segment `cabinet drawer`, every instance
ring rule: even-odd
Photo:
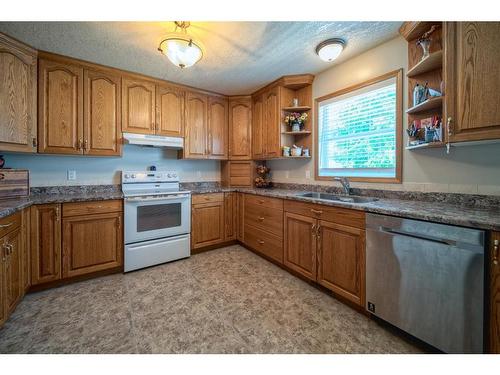
[[[105,201],[82,202],[68,203],[63,203],[63,217],[75,216],[82,215],[103,213],[118,212],[122,212],[122,200],[109,200]]]
[[[247,202],[245,206],[244,213],[244,217],[245,223],[251,224],[253,226],[260,229],[271,233],[282,238],[283,236],[283,211],[278,209],[261,205],[252,204]]]
[[[206,203],[219,202],[223,202],[224,198],[224,194],[222,193],[211,193],[207,194],[196,194],[192,196],[192,205]]]
[[[284,204],[285,211],[307,216],[335,223],[358,228],[365,228],[365,213],[361,211],[315,204],[288,200]]]
[[[0,219],[0,238],[21,226],[21,212],[19,212],[12,215]]]
[[[253,195],[249,194],[245,194],[245,208],[248,205],[254,205],[262,207],[265,207],[270,209],[283,211],[283,200],[278,198],[271,198],[263,196]]]
[[[252,226],[245,223],[244,234],[245,244],[264,255],[265,255],[283,264],[283,243],[282,238],[261,230],[258,228]]]

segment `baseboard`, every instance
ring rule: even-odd
[[[227,241],[220,243],[199,248],[193,249],[191,249],[191,255],[193,255],[220,248],[237,244],[239,244],[239,241],[235,240],[229,240],[231,241]]]

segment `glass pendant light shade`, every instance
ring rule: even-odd
[[[198,62],[202,57],[202,52],[201,48],[197,45],[190,39],[186,39],[178,37],[166,39],[161,43],[159,49],[163,54],[167,56],[170,61],[175,65],[181,68],[184,68],[192,66]]]
[[[320,43],[316,48],[316,52],[322,61],[330,62],[336,59],[340,54],[343,50],[345,43],[342,39],[335,38],[327,40]]]

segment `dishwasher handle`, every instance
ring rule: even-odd
[[[451,246],[456,246],[457,242],[452,240],[436,238],[424,236],[417,234],[411,233],[404,231],[396,229],[385,227],[380,227],[380,231],[386,233],[394,235],[398,235],[432,242],[446,245]]]

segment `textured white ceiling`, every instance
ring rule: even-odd
[[[203,45],[204,58],[193,67],[182,70],[171,64],[168,59],[156,50],[162,37],[174,29],[174,22],[0,22],[0,30],[37,48],[140,73],[229,95],[248,94],[283,75],[305,73],[318,73],[333,65],[320,60],[315,53],[316,44],[326,39],[339,37],[348,41],[345,50],[333,64],[337,64],[396,36],[401,22],[192,22],[188,32]]]

